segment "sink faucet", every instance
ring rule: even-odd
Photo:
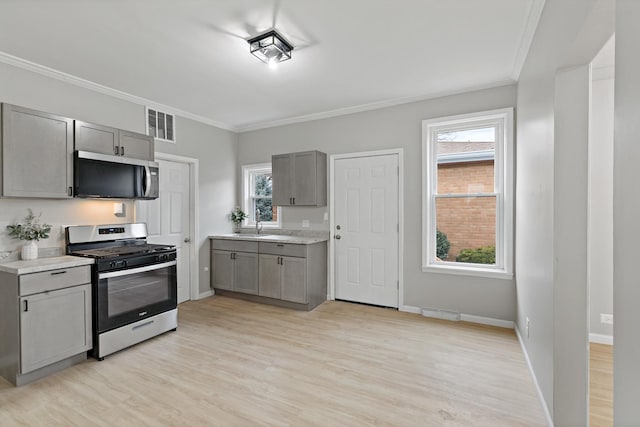
[[[260,209],[256,209],[255,214],[256,232],[256,234],[260,234],[261,229],[262,231],[262,226],[260,218],[261,218],[261,214]]]

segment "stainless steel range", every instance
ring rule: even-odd
[[[66,228],[66,252],[71,255],[95,258],[97,262],[93,266],[93,321],[94,343],[92,355],[100,360],[110,354],[160,334],[177,328],[177,295],[176,250],[174,246],[151,244],[146,243],[147,228],[145,223],[86,226],[72,226]]]

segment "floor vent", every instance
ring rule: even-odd
[[[421,313],[423,316],[428,317],[446,320],[455,321],[460,321],[460,313],[455,311],[445,310],[434,308],[422,308]]]

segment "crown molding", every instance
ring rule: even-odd
[[[529,51],[544,8],[545,0],[532,0],[529,10],[524,29],[520,40],[520,44],[516,55],[512,69],[511,78],[516,81],[518,80]]]
[[[162,111],[226,130],[235,131],[235,127],[214,120],[154,101],[96,83],[49,67],[26,60],[4,52],[0,52],[0,62],[58,80],[80,87],[130,102]]]
[[[516,80],[506,79],[491,83],[463,88],[449,91],[445,91],[408,97],[397,98],[389,100],[343,108],[289,118],[238,126],[234,130],[240,133],[293,124],[324,119],[334,117],[379,109],[432,99],[481,90],[516,84]]]

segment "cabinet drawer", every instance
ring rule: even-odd
[[[215,239],[211,241],[211,250],[221,250],[243,252],[249,252],[258,253],[258,242],[250,241],[224,240],[225,239]]]
[[[20,283],[20,296],[24,296],[47,291],[51,291],[77,285],[87,284],[91,283],[91,270],[90,266],[81,266],[47,271],[43,272],[22,275],[19,277]]]
[[[287,256],[307,258],[307,246],[303,244],[290,244],[266,242],[259,242],[259,252],[269,254]]]

